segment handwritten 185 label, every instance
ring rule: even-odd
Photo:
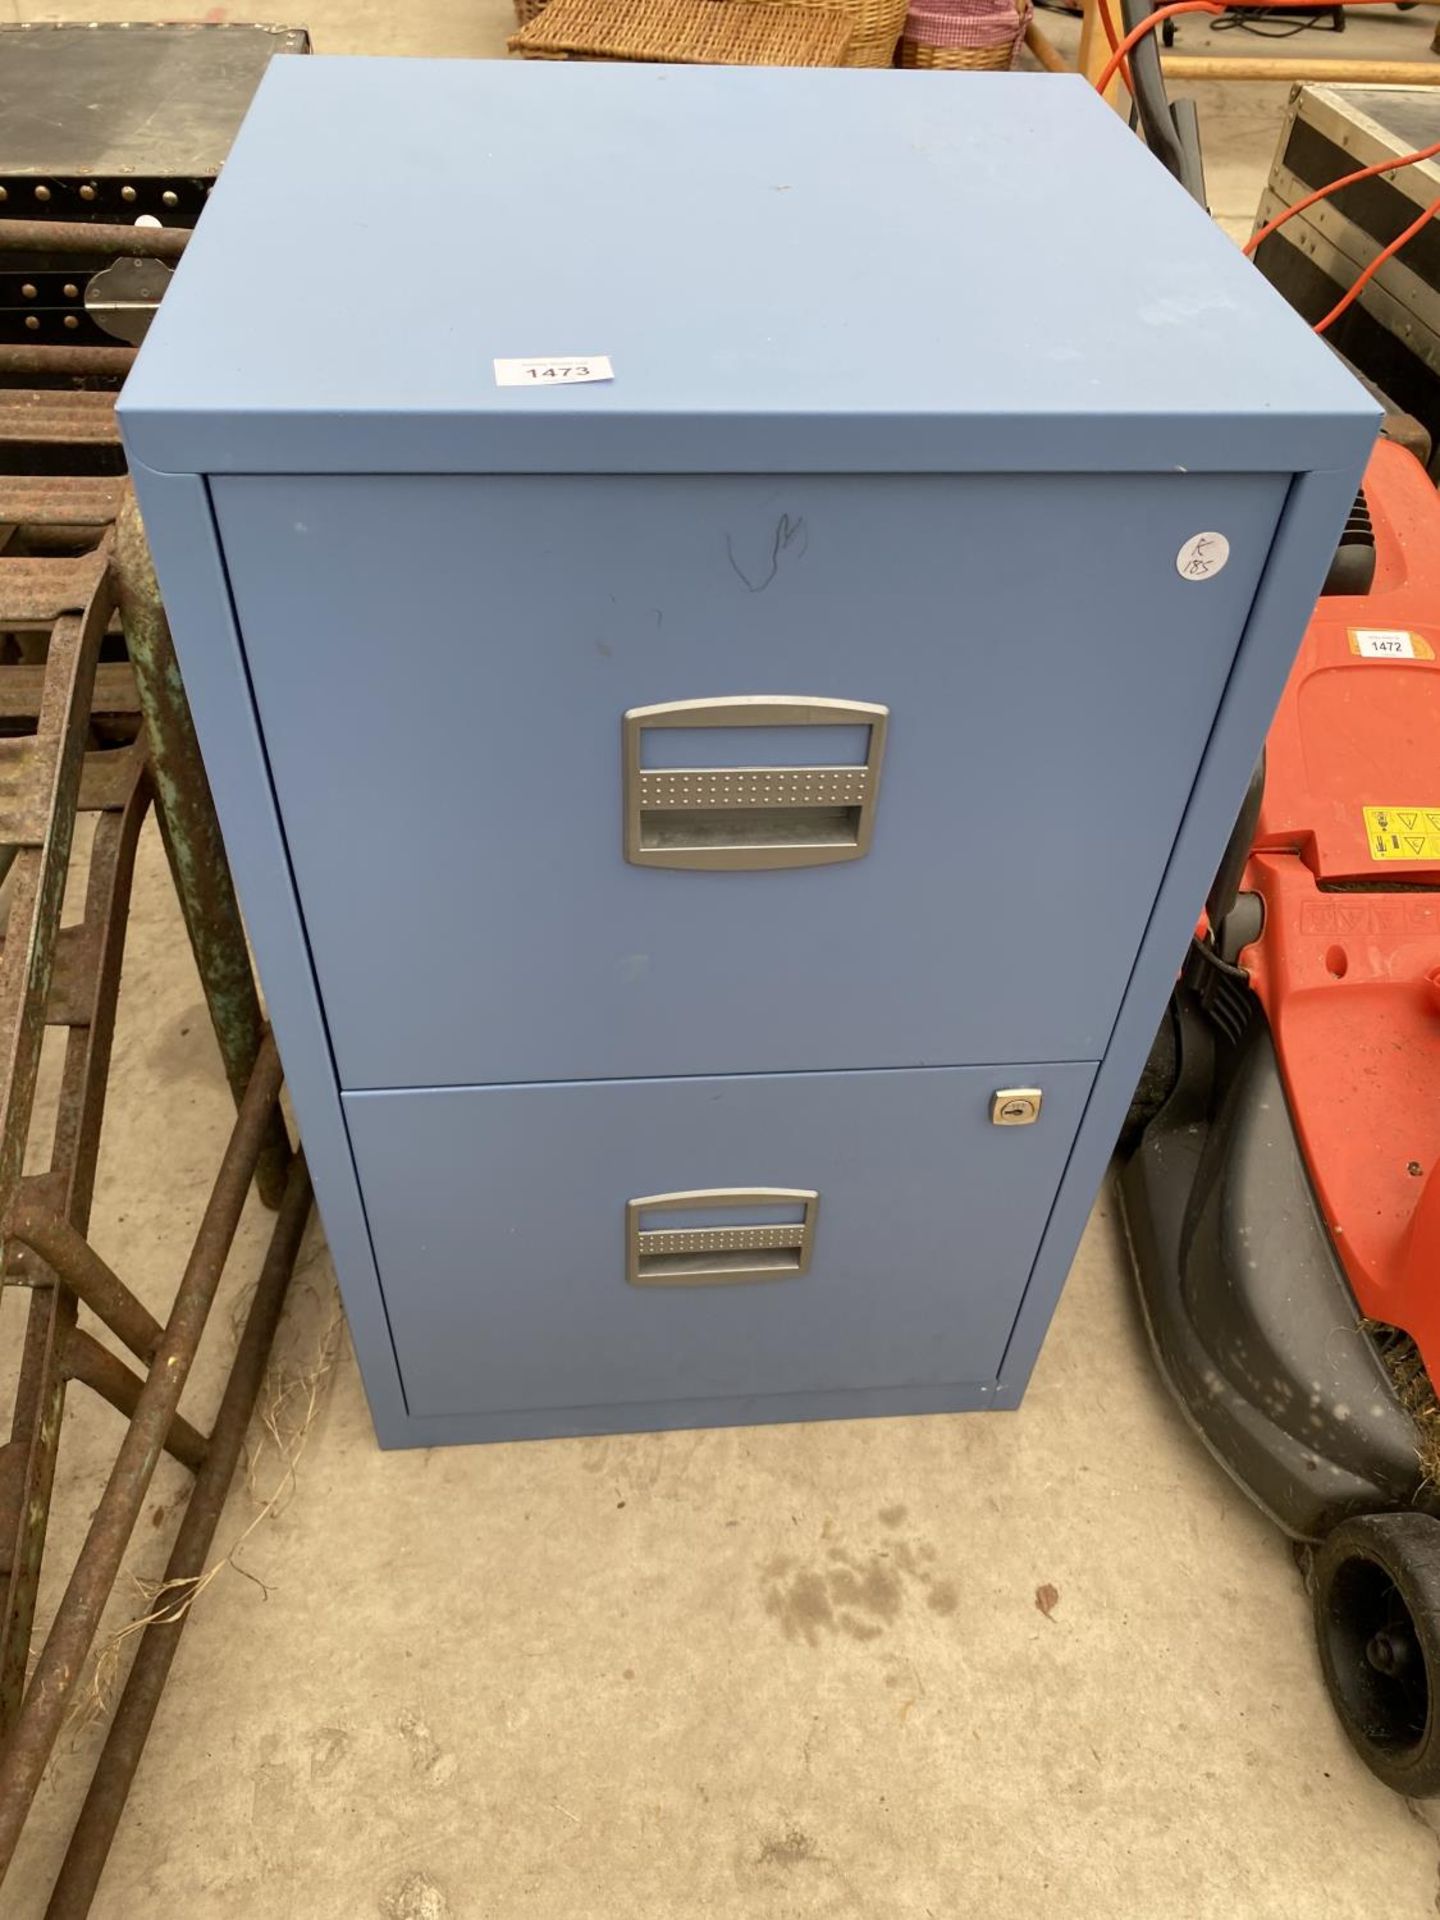
[[[1181,547],[1176,557],[1176,567],[1183,580],[1195,582],[1208,580],[1220,572],[1229,560],[1230,544],[1225,534],[1214,531],[1204,531],[1191,536]]]
[[[542,388],[561,385],[612,381],[615,375],[609,357],[602,354],[515,358],[495,358],[494,363],[496,385]]]

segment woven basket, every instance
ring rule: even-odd
[[[961,0],[915,0],[907,17],[897,63],[904,68],[958,70],[1005,70],[1012,66],[1033,10],[1031,0]]]
[[[897,45],[905,23],[907,0],[806,0],[806,4],[831,9],[848,19],[850,26],[849,48],[842,64],[853,67],[889,67],[893,64]]]
[[[849,23],[849,37],[843,59],[793,63],[882,67],[891,66],[905,17],[906,0],[802,0],[805,8],[836,14]],[[524,29],[545,10],[549,0],[514,0],[514,12],[518,28]],[[792,0],[774,0],[777,5],[790,5]],[[793,64],[787,61],[768,62],[762,64]],[[552,57],[535,54],[528,57]]]
[[[692,64],[836,66],[844,62],[852,34],[845,14],[822,6],[775,4],[770,0],[551,0],[509,41],[509,49],[527,58],[612,60]]]
[[[965,70],[1006,70],[1012,65],[1013,52],[1004,48],[960,48],[940,47],[906,38],[900,41],[899,64],[902,68]]]

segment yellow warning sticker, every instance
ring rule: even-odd
[[[1373,861],[1440,861],[1440,807],[1385,807],[1365,806],[1363,810],[1370,856]]]
[[[1434,651],[1424,637],[1410,630],[1377,628],[1352,628],[1347,629],[1351,652],[1363,658],[1389,660],[1434,660]]]

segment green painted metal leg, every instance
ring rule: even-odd
[[[238,1105],[251,1076],[265,1029],[237,899],[168,624],[136,501],[128,485],[116,523],[114,554],[117,602],[146,726],[159,825],[231,1089]],[[255,1174],[259,1191],[268,1207],[279,1206],[291,1151],[278,1108]]]

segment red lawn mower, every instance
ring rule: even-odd
[[[1440,1370],[1440,496],[1412,452],[1380,442],[1268,736],[1266,753],[1163,1024],[1133,1109],[1119,1186],[1148,1328],[1161,1369],[1193,1425],[1223,1467],[1303,1549],[1325,1681],[1349,1738],[1378,1777],[1409,1796],[1440,1793],[1440,1518],[1440,1416],[1428,1383]]]
[[[1376,446],[1145,1072],[1121,1144],[1120,1196],[1148,1332],[1162,1372],[1196,1432],[1235,1481],[1293,1540],[1311,1591],[1322,1674],[1344,1730],[1365,1762],[1384,1783],[1409,1796],[1440,1795],[1440,1409],[1432,1385],[1440,1375],[1440,500],[1412,446],[1385,439]],[[1121,0],[1137,126],[1157,157],[1203,205],[1205,193],[1194,107],[1167,99],[1148,0]],[[1359,293],[1363,274],[1321,328]]]

